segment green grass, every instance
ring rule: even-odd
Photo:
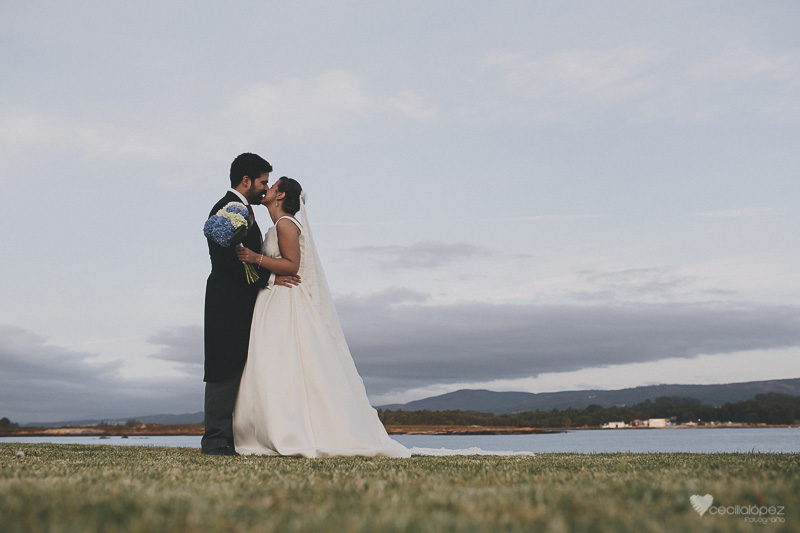
[[[164,531],[332,531],[338,533],[353,531],[595,531],[599,532],[680,531],[796,531],[800,529],[800,456],[785,454],[543,454],[532,457],[415,457],[408,459],[339,458],[315,460],[292,458],[202,456],[197,449],[0,443],[0,532]],[[689,496],[711,494],[715,505],[784,506],[783,523],[747,523],[744,516],[699,515],[690,507]],[[25,458],[15,458],[17,450],[24,450]]]

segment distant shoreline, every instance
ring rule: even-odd
[[[568,431],[593,430],[601,429],[609,431],[629,430],[690,429],[762,428],[775,428],[798,427],[794,425],[765,425],[732,424],[726,425],[691,426],[668,426],[664,428],[633,427],[615,428],[586,427],[574,428],[534,428],[479,426],[473,425],[385,425],[387,432],[391,435],[510,435],[533,434],[554,434]],[[138,424],[131,426],[86,426],[64,427],[24,427],[0,429],[0,437],[20,436],[29,437],[44,437],[63,436],[67,437],[84,436],[110,437],[153,436],[201,436],[205,428],[201,424],[181,425]]]
[[[190,436],[203,434],[203,425],[170,425],[148,424],[137,424],[132,426],[78,426],[56,427],[30,427],[4,428],[0,429],[0,437],[5,436],[47,437],[58,436],[66,436],[70,437],[79,436],[120,436],[124,437],[135,436]]]
[[[0,436],[15,436],[38,437],[66,436],[70,437],[79,436],[119,436],[123,437],[136,436],[198,436],[203,434],[204,429],[203,425],[172,425],[139,424],[132,426],[86,426],[64,427],[38,427],[4,428],[0,431]],[[389,425],[385,427],[388,433],[394,435],[503,435],[520,434],[563,433],[566,429],[553,429],[531,428],[475,426],[415,425]]]
[[[468,426],[424,425],[386,425],[385,428],[390,435],[504,435],[527,434],[538,434],[561,433],[566,432],[566,429],[525,428],[511,427],[500,427],[480,426],[474,425]]]

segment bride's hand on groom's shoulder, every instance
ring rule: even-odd
[[[257,263],[260,255],[246,247],[240,246],[235,249],[239,260],[246,263]]]
[[[294,275],[276,275],[275,278],[274,285],[278,286],[291,287],[299,285],[301,282],[300,276]]]

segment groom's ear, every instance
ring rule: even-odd
[[[241,183],[247,188],[250,188],[252,181],[249,176],[244,176],[242,179]]]

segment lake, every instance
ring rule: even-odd
[[[395,435],[391,437],[408,447],[460,449],[476,447],[489,451],[526,451],[539,453],[556,452],[592,453],[619,452],[646,453],[686,452],[691,453],[756,452],[800,453],[800,428],[710,428],[706,429],[664,428],[658,429],[577,430],[562,433],[517,435]],[[134,446],[158,446],[199,448],[201,436],[135,436],[127,438],[115,437],[0,437],[0,442],[125,445]]]

